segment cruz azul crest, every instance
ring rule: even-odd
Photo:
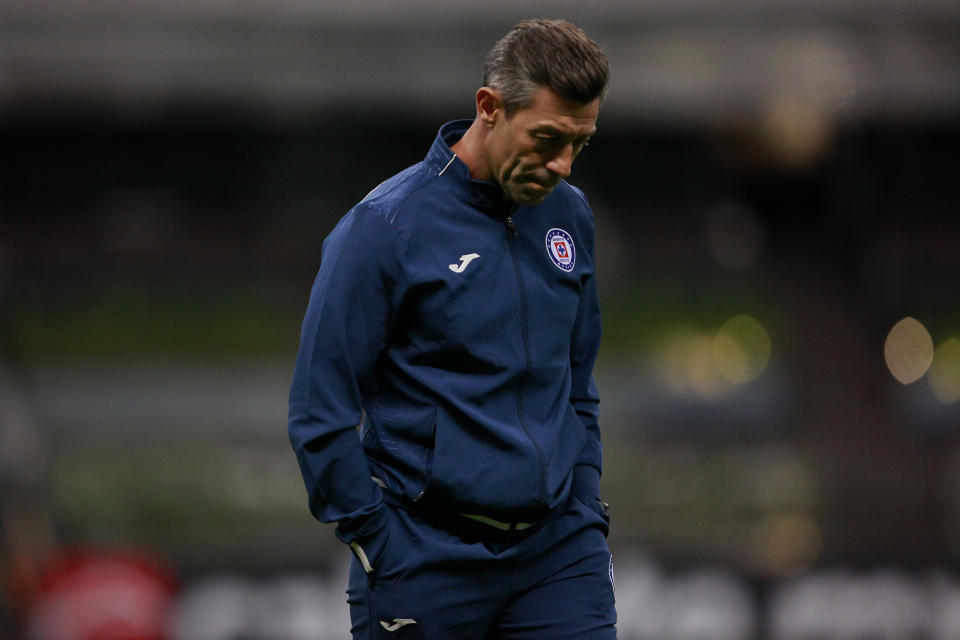
[[[557,228],[551,228],[546,235],[546,246],[548,254],[555,265],[562,270],[568,272],[574,268],[575,262],[575,249],[572,237],[564,230]]]

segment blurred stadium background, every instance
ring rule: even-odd
[[[286,396],[299,330],[322,239],[342,214],[380,180],[422,158],[442,121],[471,116],[485,51],[518,19],[535,14],[572,19],[606,47],[614,73],[596,137],[570,179],[589,194],[596,214],[605,334],[598,368],[621,636],[623,640],[955,639],[960,637],[960,8],[956,0],[690,0],[513,2],[228,0],[2,0],[0,11],[0,499],[2,517],[0,637],[54,639],[284,640],[345,638],[348,622],[343,592],[347,553],[311,516],[285,430]]]

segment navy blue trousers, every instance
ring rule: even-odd
[[[612,561],[606,539],[607,524],[598,509],[572,496],[565,507],[510,542],[491,542],[452,533],[416,512],[388,506],[388,523],[384,540],[377,541],[375,558],[362,554],[374,571],[367,573],[361,561],[354,556],[347,592],[354,640],[392,639],[461,640],[573,640],[611,640],[616,638]]]

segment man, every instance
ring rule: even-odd
[[[323,244],[321,264],[304,322],[290,400],[289,432],[308,491],[311,511],[322,522],[337,522],[336,535],[355,553],[348,591],[354,638],[428,638],[433,640],[499,638],[615,638],[612,562],[606,541],[608,519],[599,492],[601,457],[597,396],[591,373],[601,338],[594,266],[592,214],[582,192],[562,181],[592,134],[609,77],[606,56],[579,29],[564,21],[528,20],[520,23],[490,51],[476,99],[476,119],[444,124],[424,161],[383,182],[341,220]],[[363,418],[359,439],[353,428]]]

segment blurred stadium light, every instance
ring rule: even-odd
[[[909,384],[918,380],[926,374],[934,358],[934,349],[932,339],[926,327],[914,318],[908,317],[899,321],[890,331],[884,346],[884,353],[888,367],[892,375],[903,384]]]
[[[746,384],[760,376],[767,366],[771,356],[771,343],[767,330],[755,319],[749,315],[739,314],[726,321],[719,329],[713,339],[713,353],[716,366],[725,379],[736,386]]]
[[[960,341],[956,338],[947,338],[936,349],[929,375],[929,382],[935,396],[947,406],[960,400]]]

